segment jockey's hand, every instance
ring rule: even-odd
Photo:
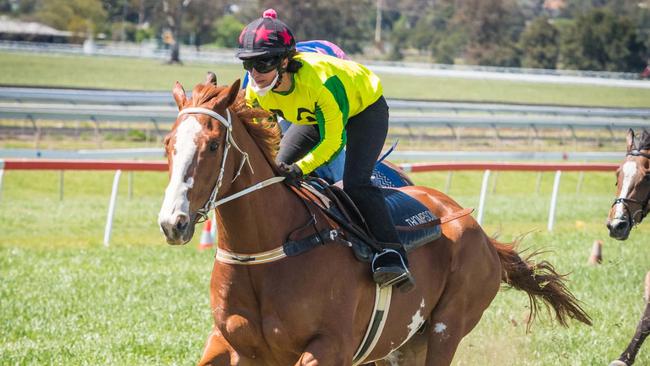
[[[281,161],[278,165],[278,170],[281,176],[285,176],[285,183],[293,185],[298,185],[299,179],[302,178],[303,174],[302,170],[295,164],[289,165]]]

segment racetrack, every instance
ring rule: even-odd
[[[211,325],[207,288],[214,253],[196,251],[197,237],[185,247],[168,247],[156,226],[156,218],[167,178],[165,173],[135,173],[133,199],[129,200],[125,183],[120,191],[111,248],[103,248],[101,241],[113,173],[65,173],[65,196],[61,203],[58,199],[58,172],[7,172],[4,177],[0,208],[0,323],[5,331],[0,334],[0,364],[45,364],[66,365],[89,364],[131,365],[142,364],[193,364],[198,358]],[[650,230],[642,225],[623,243],[608,239],[604,223],[613,193],[614,176],[610,173],[586,173],[580,193],[576,193],[577,173],[563,174],[555,230],[552,234],[545,231],[553,173],[544,174],[540,191],[536,193],[536,173],[500,173],[493,192],[487,197],[486,231],[508,241],[522,234],[530,233],[521,244],[523,248],[551,250],[540,257],[549,260],[563,273],[571,272],[568,286],[582,301],[595,322],[591,328],[573,323],[570,329],[558,328],[544,313],[526,335],[527,297],[518,291],[502,291],[484,316],[478,327],[463,341],[454,365],[588,365],[605,364],[617,356],[631,336],[642,308],[643,277],[650,261],[650,251],[645,240]],[[476,207],[482,172],[454,174],[451,195],[465,206]],[[595,239],[604,239],[604,263],[596,268],[585,264],[592,244]],[[445,187],[446,173],[414,174],[417,183],[435,187]],[[650,364],[650,353],[642,348],[636,364]]]

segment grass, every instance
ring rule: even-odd
[[[111,245],[108,249],[101,245],[113,173],[66,172],[64,201],[59,201],[58,172],[25,172],[7,171],[4,177],[0,208],[0,323],[0,365],[77,365],[96,364],[129,365],[151,364],[184,365],[197,362],[211,325],[208,290],[213,253],[196,251],[198,236],[187,247],[171,247],[166,244],[156,225],[156,218],[167,178],[164,173],[134,173],[133,199],[128,198],[126,176],[122,177]],[[650,258],[646,240],[650,226],[640,225],[627,242],[618,242],[607,238],[604,220],[612,198],[614,178],[611,173],[587,173],[577,194],[578,173],[563,174],[555,231],[548,234],[546,225],[553,173],[543,174],[539,193],[536,188],[536,173],[500,173],[486,201],[485,230],[506,242],[527,233],[521,248],[550,250],[540,257],[552,262],[560,272],[569,273],[569,287],[584,304],[594,321],[593,328],[574,323],[567,329],[556,326],[545,313],[534,324],[530,333],[526,334],[527,296],[517,291],[501,291],[476,328],[461,344],[453,365],[586,365],[605,364],[619,355],[631,337],[643,307],[642,283]],[[454,173],[450,194],[464,206],[477,207],[481,173]],[[596,268],[585,263],[592,244],[595,239],[604,240],[604,263]],[[417,183],[444,189],[447,173],[414,174]],[[650,354],[646,345],[637,359],[638,366],[650,363]]]
[[[1,52],[0,57],[0,69],[11,71],[0,73],[0,84],[11,85],[125,89],[132,90],[170,90],[177,79],[189,90],[197,83],[202,81],[206,71],[216,71],[220,83],[230,83],[243,75],[241,66],[232,64],[187,63],[183,66],[165,64],[159,60],[61,55],[47,55]],[[411,76],[391,74],[381,74],[386,97],[444,100],[486,101],[518,103],[624,107],[650,107],[650,89],[573,85],[561,85],[538,83],[483,80],[472,80],[452,78]]]

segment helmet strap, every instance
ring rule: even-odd
[[[282,60],[278,65],[276,69],[276,70],[278,74],[278,78],[276,83],[272,90],[274,90],[282,83],[283,77],[286,72],[286,67],[285,69],[282,65]],[[286,56],[286,55],[282,57],[283,60]]]

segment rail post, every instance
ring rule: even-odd
[[[485,170],[481,187],[477,217],[477,221],[481,226],[482,222],[483,216],[484,211],[485,201],[490,174],[490,170]]]
[[[561,174],[561,170],[556,171],[551,199],[549,214],[548,223],[548,232],[553,230],[555,215],[557,201],[557,197],[559,189],[560,180]]]
[[[121,170],[116,170],[113,183],[111,196],[110,200],[104,236],[104,246],[107,247],[109,246],[113,220],[116,203],[119,183],[119,181],[121,174]]]

